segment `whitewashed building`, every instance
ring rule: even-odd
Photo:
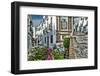
[[[31,51],[33,43],[32,41],[33,37],[33,28],[34,30],[33,26],[32,17],[31,15],[28,15],[27,22],[27,50],[30,51]]]
[[[73,17],[73,22],[74,32],[84,33],[83,34],[85,33],[86,35],[88,32],[88,18],[86,17]]]
[[[56,44],[56,27],[55,29],[56,23],[56,16],[43,16],[43,19],[39,26],[35,29],[37,29],[36,34],[36,35],[38,38],[37,37],[38,41],[37,39],[38,43],[37,41],[38,45],[39,46],[43,47],[41,46],[49,47],[53,48],[54,44]]]

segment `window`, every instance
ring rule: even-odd
[[[45,38],[45,44],[46,42],[46,36]]]
[[[51,43],[53,43],[53,35],[51,35]]]
[[[67,29],[67,17],[61,17],[61,29]]]
[[[67,28],[67,24],[64,18],[61,22],[61,29],[66,29]]]

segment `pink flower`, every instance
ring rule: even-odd
[[[48,48],[47,52],[48,50],[47,60],[53,60],[52,49],[53,48]]]
[[[52,48],[48,48],[48,52],[52,52]]]
[[[47,60],[53,60],[53,57],[50,55],[49,54]]]

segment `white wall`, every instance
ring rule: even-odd
[[[11,34],[11,25],[10,27],[11,23],[11,7],[10,3],[15,0],[1,0],[0,3],[0,76],[14,76],[14,75],[10,73],[10,65],[11,47],[10,49],[11,45],[11,38],[10,40],[11,36],[10,38]],[[67,4],[82,5],[98,6],[98,8],[99,14],[100,12],[100,0],[20,0],[23,1],[37,2],[52,3]],[[54,75],[59,76],[63,76],[61,75],[66,76],[66,75],[69,76],[88,76],[86,75],[91,76],[99,76],[100,72],[100,67],[99,70],[91,70],[79,71],[63,72],[47,73],[34,74],[34,75],[35,76],[56,76]],[[24,76],[32,76],[33,74],[27,74]],[[99,17],[98,20],[99,24],[98,25],[100,24],[99,19],[100,21],[100,14],[98,16]],[[100,42],[100,33],[98,37],[99,40],[97,41]],[[99,59],[100,57],[100,49],[98,49],[99,51]],[[100,32],[100,26],[98,26],[99,30],[98,32]],[[99,60],[99,68],[100,66],[100,58]],[[100,46],[100,43],[98,43],[99,44]],[[22,74],[21,76],[23,76]]]

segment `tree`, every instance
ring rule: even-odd
[[[64,45],[65,51],[64,58],[68,59],[69,57],[69,48],[70,42],[70,38],[65,37],[63,43],[63,47]]]

